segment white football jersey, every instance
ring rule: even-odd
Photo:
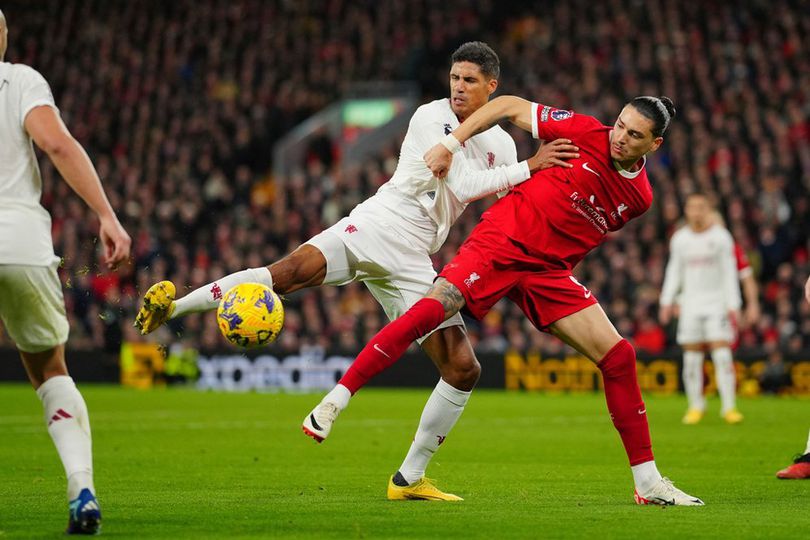
[[[401,233],[417,245],[433,253],[439,249],[447,238],[449,229],[470,202],[507,189],[529,178],[530,174],[528,165],[525,161],[518,163],[514,140],[498,125],[469,139],[454,156],[450,171],[444,180],[434,177],[423,160],[423,155],[446,135],[458,127],[459,123],[450,105],[449,99],[445,98],[420,106],[412,117],[402,146],[396,171],[390,180],[380,188],[376,194],[356,207],[352,212],[366,212],[375,213],[390,220],[393,214],[402,224]]]
[[[741,307],[741,299],[733,238],[725,228],[719,225],[714,225],[705,231],[696,232],[687,226],[680,229],[673,236],[670,243],[670,258],[667,265],[660,300],[661,305],[679,304],[682,316],[700,315],[722,313]],[[676,297],[680,292],[680,296],[676,302]]]
[[[40,204],[42,185],[39,168],[32,141],[24,127],[25,117],[35,107],[44,105],[56,108],[48,83],[37,71],[25,65],[0,62],[0,264],[11,264],[45,266],[52,264],[55,259],[51,234],[51,219],[48,213]]]

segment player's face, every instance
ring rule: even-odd
[[[701,195],[693,195],[687,198],[684,211],[687,223],[690,227],[701,229],[712,223],[713,221],[712,209],[706,197]]]
[[[451,67],[449,80],[450,84],[450,98],[452,110],[460,120],[464,120],[488,101],[489,97],[497,87],[497,79],[489,79],[480,71],[480,66],[471,62],[464,61],[455,63]]]
[[[642,114],[634,106],[628,105],[620,112],[610,136],[610,151],[612,159],[625,166],[629,166],[635,163],[644,155],[657,149],[663,141],[663,137],[655,137],[652,133],[654,122]]]

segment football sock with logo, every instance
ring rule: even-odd
[[[424,476],[428,464],[439,447],[462,413],[472,392],[460,390],[440,379],[424,408],[417,431],[408,453],[399,470],[402,476],[408,484],[412,484]]]
[[[637,379],[635,350],[626,339],[621,339],[597,365],[602,372],[607,406],[614,424],[620,435],[631,465],[636,466],[654,459],[653,455],[645,405],[643,401]]]
[[[701,351],[684,351],[683,356],[683,380],[688,402],[688,409],[705,410],[705,400],[703,394],[703,371],[704,353]]]
[[[273,280],[270,271],[265,267],[260,267],[239,271],[196,289],[175,301],[175,309],[171,316],[172,319],[194,312],[207,311],[216,309],[222,296],[231,288],[242,283],[259,283],[273,288]]]
[[[716,382],[721,401],[721,411],[723,414],[736,408],[736,379],[734,369],[732,354],[729,347],[720,347],[711,351],[711,355],[714,366]]]
[[[381,329],[369,342],[358,355],[356,359],[339,382],[354,394],[374,376],[396,362],[414,340],[425,335],[440,325],[444,320],[444,308],[440,302],[432,298],[423,298],[417,302],[404,314]]]
[[[70,376],[55,376],[45,381],[36,391],[43,404],[47,428],[63,464],[68,482],[68,500],[75,499],[84,487],[95,493],[93,482],[92,451],[91,435],[88,412],[82,396]]]

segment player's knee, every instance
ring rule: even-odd
[[[625,373],[636,370],[636,353],[634,348],[627,340],[623,338],[613,345],[598,363],[598,367],[606,377],[611,376],[619,376]]]
[[[450,362],[443,367],[441,375],[446,382],[457,389],[467,391],[472,390],[480,377],[481,367],[476,357],[472,354],[465,354],[463,355],[458,355]]]

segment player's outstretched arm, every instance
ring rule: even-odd
[[[486,130],[503,120],[508,120],[519,127],[529,132],[532,132],[531,102],[516,96],[500,96],[487,103],[476,111],[455,130],[427,152],[424,157],[426,163],[436,177],[441,178],[445,177],[452,161],[452,154],[458,150],[461,144],[473,136]]]
[[[100,221],[99,235],[105,248],[105,262],[109,268],[115,268],[122,262],[129,258],[131,239],[121,225],[106,196],[97,173],[86,152],[69,132],[56,110],[49,106],[39,106],[32,109],[26,116],[24,124],[26,130],[37,145],[47,154],[70,187],[79,195],[98,216]]]

